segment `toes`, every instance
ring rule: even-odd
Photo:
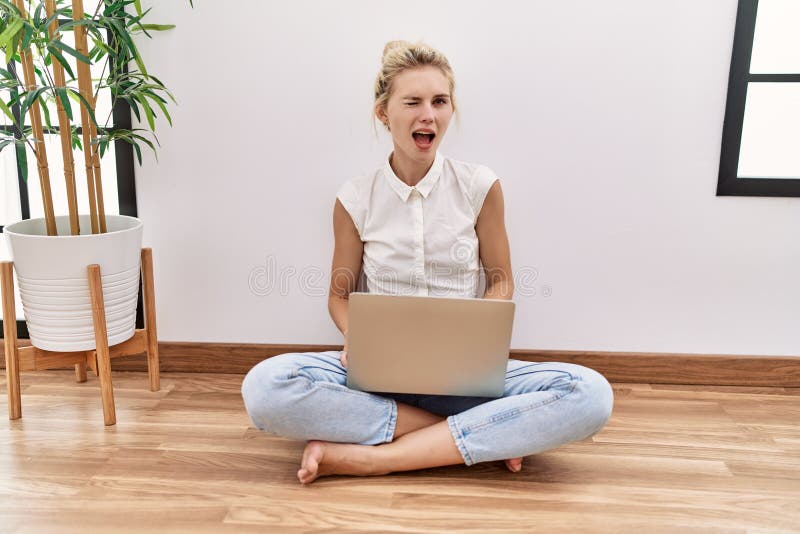
[[[319,442],[315,441],[310,441],[305,448],[301,462],[301,467],[297,473],[297,477],[300,482],[304,484],[310,483],[317,478],[319,470],[319,464],[322,457],[322,453],[320,449]]]
[[[298,479],[301,484],[307,484],[311,482],[316,478],[309,470],[305,469],[300,469],[297,474]]]
[[[519,472],[522,467],[522,458],[514,458],[505,460],[506,467],[512,472]]]

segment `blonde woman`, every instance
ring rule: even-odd
[[[256,365],[243,380],[242,393],[248,414],[257,428],[292,439],[308,440],[297,475],[303,485],[331,474],[372,475],[449,465],[503,460],[511,472],[521,471],[523,457],[596,434],[610,417],[614,397],[608,382],[592,369],[564,363],[536,363],[508,360],[505,394],[499,399],[411,394],[374,394],[349,389],[346,385],[348,299],[363,272],[369,293],[511,299],[514,291],[509,245],[504,220],[504,198],[498,177],[486,166],[454,160],[437,152],[456,109],[454,74],[445,56],[424,43],[388,42],[375,84],[374,114],[391,134],[394,146],[384,165],[372,173],[348,181],[339,189],[333,212],[335,242],[328,310],[343,335],[344,350],[318,353],[290,353],[270,358]],[[478,294],[481,263],[486,275],[485,292]]]

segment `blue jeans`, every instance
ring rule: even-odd
[[[587,438],[600,430],[610,417],[613,404],[613,392],[605,377],[588,368],[568,363],[536,363],[514,360],[508,361],[504,396],[499,398],[387,393],[374,394],[351,389],[346,386],[346,369],[340,364],[340,351],[283,354],[264,360],[249,371],[242,384],[242,394],[249,417],[258,429],[292,439],[315,440],[371,445],[392,442],[397,418],[397,402],[408,404],[447,418],[450,431],[466,465],[530,455],[573,441]]]

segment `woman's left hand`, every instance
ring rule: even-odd
[[[347,335],[345,331],[344,336],[344,344],[343,349],[340,356],[340,361],[343,367],[347,369]]]

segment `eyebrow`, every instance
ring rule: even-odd
[[[402,99],[407,100],[422,100],[420,97],[409,95],[402,97]],[[447,98],[451,98],[449,94],[438,94],[433,96],[435,98],[443,97]]]

